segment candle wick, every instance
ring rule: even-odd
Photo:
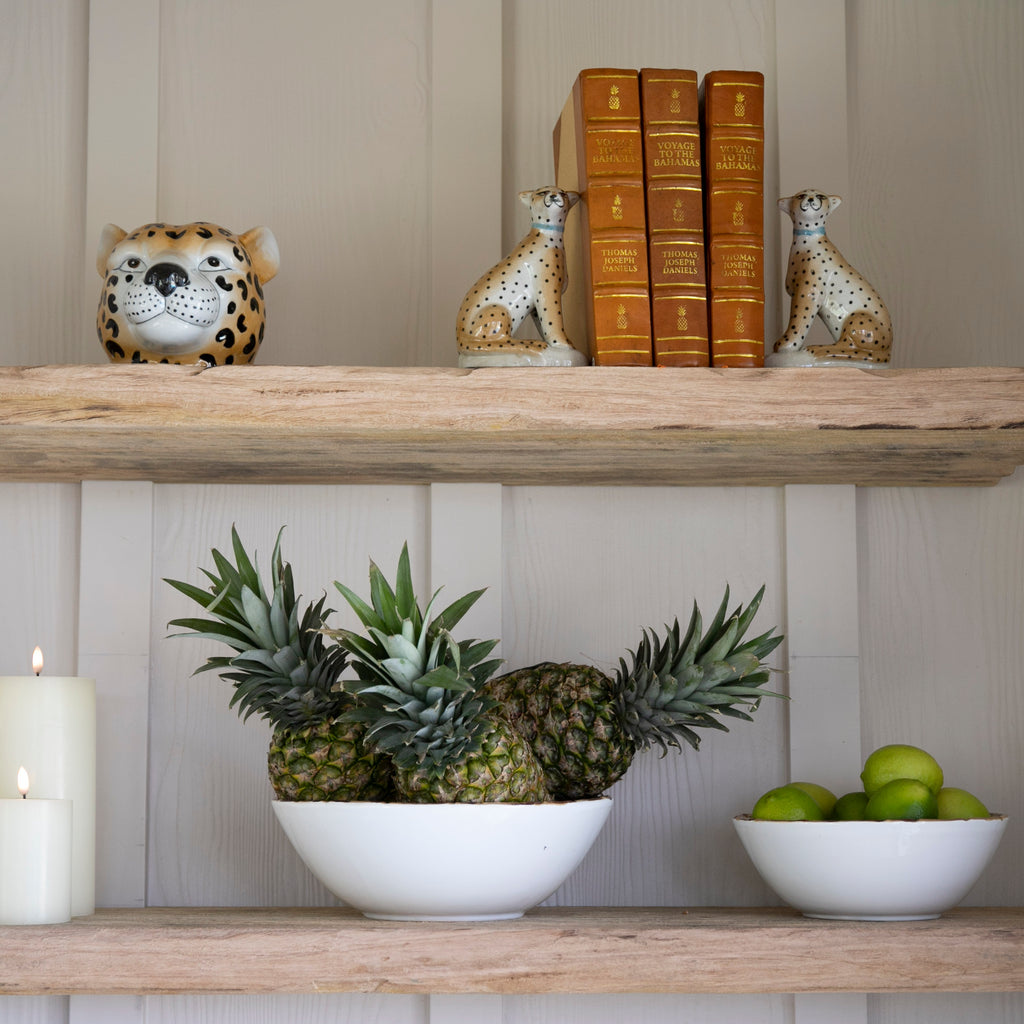
[[[23,799],[26,799],[27,797],[27,793],[23,793],[22,796]]]

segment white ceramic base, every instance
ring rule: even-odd
[[[881,363],[874,361],[818,357],[805,349],[796,349],[770,353],[765,356],[765,366],[770,368],[805,367],[853,367],[861,369],[883,369],[890,368],[889,363]]]
[[[312,873],[339,899],[371,918],[387,920],[458,921],[515,919],[553,893],[580,863],[604,825],[613,804],[609,797],[595,800],[537,804],[415,804],[355,802],[273,802],[274,811],[287,836]]]
[[[492,353],[460,353],[458,357],[459,368],[504,367],[517,367],[534,366],[573,367],[589,365],[590,361],[586,354],[576,349],[563,346],[551,346],[539,352],[506,352],[500,351]]]

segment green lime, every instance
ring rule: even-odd
[[[955,787],[943,787],[937,795],[937,816],[941,819],[958,819],[985,818],[989,817],[989,812],[983,803],[971,793],[963,789]]]
[[[868,802],[868,795],[862,791],[853,791],[838,798],[830,816],[834,820],[865,820],[865,809]]]
[[[813,782],[794,781],[788,784],[802,790],[812,797],[819,806],[826,819],[831,813],[836,802],[836,796],[825,787]]]
[[[865,809],[865,819],[879,821],[888,820],[907,820],[912,821],[924,818],[934,818],[938,816],[937,798],[926,784],[917,779],[899,778],[888,782],[869,796]]]
[[[793,821],[798,820],[821,821],[825,818],[817,802],[805,791],[795,786],[787,785],[772,789],[761,796],[754,805],[752,817],[756,819]]]
[[[916,779],[924,783],[936,795],[943,784],[943,771],[933,756],[920,748],[904,744],[890,744],[879,748],[869,755],[860,776],[866,793],[870,796],[889,782],[898,779]]]

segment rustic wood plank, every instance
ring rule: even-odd
[[[277,367],[75,366],[0,369],[0,476],[17,480],[146,479],[162,482],[499,482],[507,484],[772,484],[840,482],[862,484],[992,484],[1024,462],[1024,368],[903,370],[809,369],[513,369]]]
[[[960,908],[937,920],[918,922],[815,922],[787,909],[572,908],[539,909],[513,922],[433,924],[371,921],[345,909],[204,909],[103,910],[65,925],[0,928],[0,994],[118,993],[247,993],[358,992],[451,993],[835,992],[1024,991],[1024,908]]]

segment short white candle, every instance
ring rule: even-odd
[[[12,799],[0,799],[0,925],[50,924],[69,921],[71,915],[72,833],[73,812],[72,801],[65,799],[38,799],[26,797],[30,785],[23,767],[18,773],[18,787],[22,795]]]
[[[25,765],[31,779],[34,797],[74,801],[72,843],[72,916],[90,915],[95,911],[96,691],[94,679],[78,678],[37,675],[0,677],[0,798],[15,797],[17,768]],[[34,671],[41,672],[41,656]]]

